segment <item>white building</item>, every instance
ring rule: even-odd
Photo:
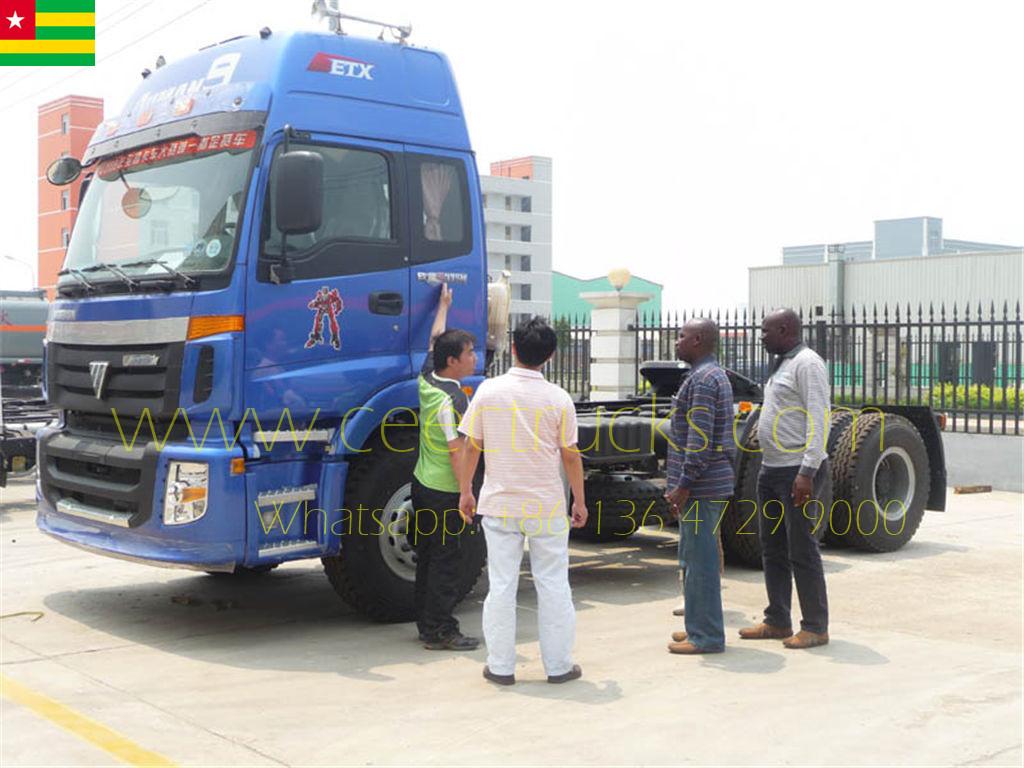
[[[491,163],[491,175],[480,178],[483,197],[489,275],[495,279],[506,269],[512,273],[511,313],[513,325],[523,319],[533,315],[551,316],[552,303],[551,193],[552,175],[552,160],[546,157],[532,156]]]
[[[833,309],[865,308],[910,306],[915,313],[919,304],[926,313],[930,304],[938,311],[940,307],[982,306],[987,314],[993,303],[999,315],[1005,302],[1012,314],[1024,291],[1024,248],[973,241],[944,239],[941,219],[929,217],[875,221],[875,240],[829,245],[798,246],[783,248],[783,264],[749,268],[749,306],[756,311],[785,306],[813,311],[819,306],[826,315]]]

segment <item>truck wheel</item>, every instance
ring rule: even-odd
[[[895,551],[907,543],[914,535],[922,520],[929,487],[930,471],[927,452],[923,439],[909,420],[896,414],[862,413],[836,444],[834,467],[835,498],[830,515],[830,535],[862,549],[879,552]]]
[[[762,551],[759,538],[757,508],[758,510],[757,480],[762,464],[762,456],[755,423],[743,445],[747,452],[743,453],[738,472],[735,497],[721,520],[720,534],[727,561],[757,568],[762,568]],[[819,543],[826,538],[828,517],[817,526],[815,535]],[[853,415],[843,412],[832,414],[832,429],[835,429],[836,419]],[[831,497],[831,489],[826,484],[826,495]],[[757,415],[750,418],[758,419]]]
[[[743,452],[739,466],[734,498],[723,516],[720,526],[720,535],[727,563],[762,568],[762,553],[758,534],[757,505],[757,479],[762,461],[755,423],[741,447],[750,453]],[[756,420],[758,415],[750,417]]]
[[[629,479],[594,478],[587,481],[585,492],[589,519],[584,527],[571,530],[572,536],[580,540],[598,542],[613,542],[625,540],[644,525],[657,525],[661,529],[674,523],[670,515],[662,486],[647,480]]]
[[[852,423],[857,412],[850,410],[832,410],[830,428],[826,449],[827,454],[830,458],[833,494],[833,501],[838,498],[835,494],[837,482],[836,464],[834,460],[837,446]],[[827,545],[838,548],[848,547],[850,543],[847,538],[835,535],[832,531],[833,526],[829,526],[830,517],[825,520],[823,540]],[[834,502],[831,507],[835,508]]]
[[[345,526],[339,555],[321,558],[325,572],[334,589],[346,602],[371,619],[382,622],[402,622],[415,620],[414,586],[416,558],[413,545],[415,531],[410,529],[414,516],[411,498],[411,480],[418,453],[418,433],[409,429],[409,434],[389,439],[390,449],[378,441],[369,445],[370,453],[360,454],[349,473],[345,491],[345,508],[351,510],[351,522]],[[471,591],[483,568],[487,551],[483,534],[478,524],[466,527],[461,536],[462,570],[458,594],[460,601]]]

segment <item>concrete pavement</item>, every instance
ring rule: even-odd
[[[578,610],[577,656],[585,678],[562,687],[545,684],[536,640],[535,599],[527,577],[521,592],[518,685],[500,690],[480,678],[484,653],[446,654],[422,651],[411,625],[372,625],[336,598],[316,561],[284,566],[266,576],[241,580],[147,567],[86,554],[50,539],[35,530],[31,484],[20,480],[3,492],[0,510],[0,659],[5,678],[78,716],[103,725],[128,744],[180,764],[259,765],[452,764],[625,765],[629,764],[1020,765],[1022,761],[1022,496],[1006,493],[951,497],[948,513],[928,513],[915,539],[900,552],[877,556],[849,550],[826,549],[833,643],[808,652],[786,651],[778,642],[742,642],[735,629],[758,617],[764,601],[760,572],[729,567],[723,593],[729,642],[726,654],[702,657],[673,657],[664,650],[670,632],[682,625],[670,615],[678,594],[673,536],[646,531],[616,546],[573,545],[572,579]],[[0,763],[7,765],[110,765],[118,762],[109,750],[45,714],[9,697],[2,701]],[[479,634],[484,579],[460,609],[464,631]]]

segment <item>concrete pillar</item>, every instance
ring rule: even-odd
[[[637,306],[653,297],[651,294],[621,291],[581,292],[580,297],[592,305],[591,318],[592,331],[590,369],[591,390],[590,399],[596,401],[619,400],[634,396],[638,364],[636,342],[636,332],[628,327],[635,321]]]

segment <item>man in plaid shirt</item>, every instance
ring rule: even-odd
[[[733,467],[734,445],[732,436],[733,396],[730,382],[714,356],[718,341],[718,328],[711,319],[697,318],[684,323],[677,342],[677,356],[692,366],[673,401],[672,432],[668,449],[666,497],[675,515],[680,517],[680,566],[684,573],[685,632],[674,632],[668,648],[672,654],[695,654],[722,652],[725,644],[719,565],[718,525],[733,492],[735,479]]]

